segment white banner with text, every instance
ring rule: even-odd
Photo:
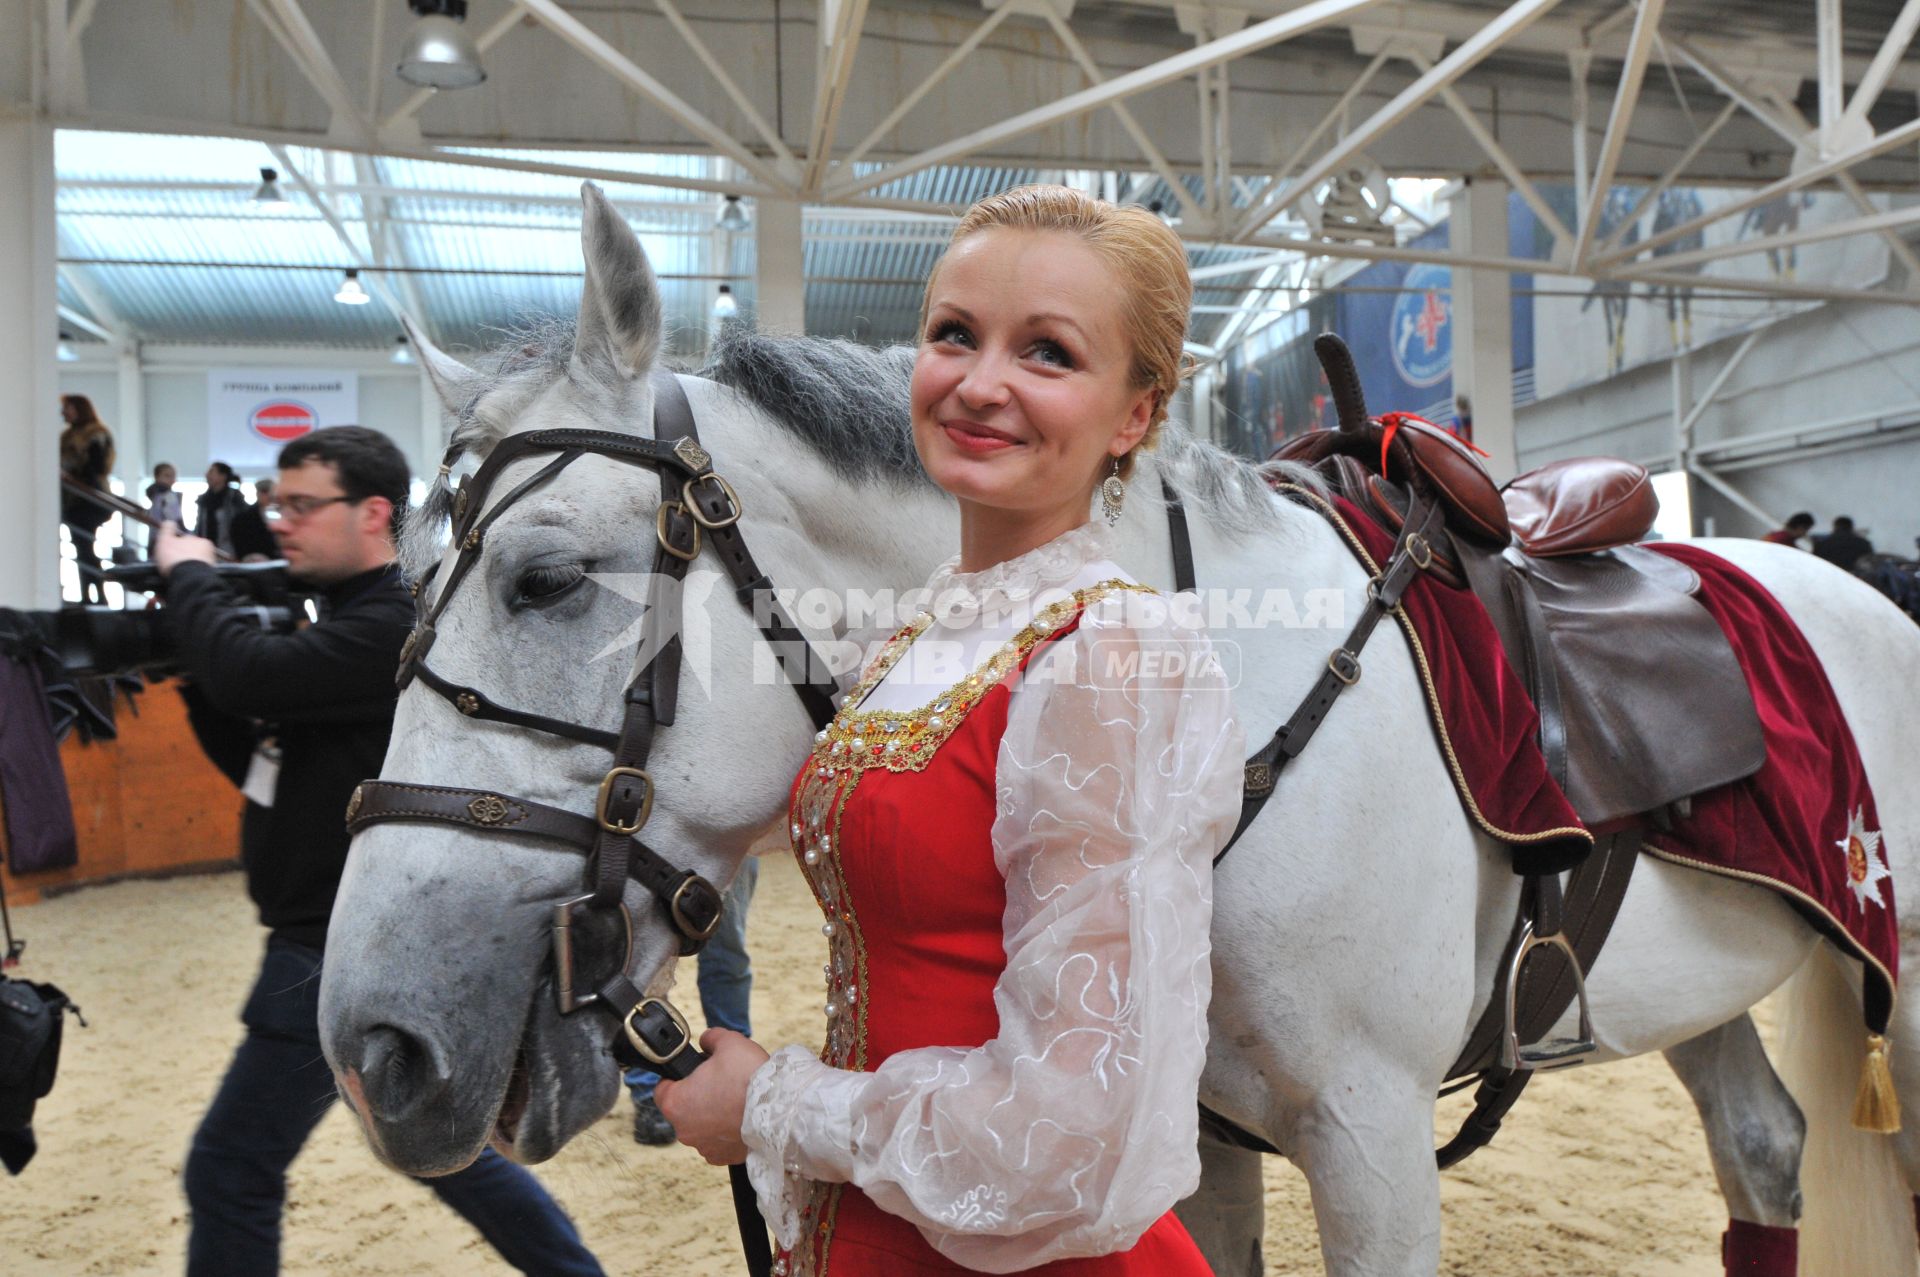
[[[322,427],[359,423],[358,373],[313,369],[238,368],[208,371],[208,459],[227,462],[251,479],[253,472],[271,471],[283,446]]]

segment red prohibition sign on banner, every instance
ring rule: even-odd
[[[278,443],[286,443],[313,432],[318,426],[317,412],[308,405],[292,400],[271,400],[258,405],[249,416],[248,425],[252,432],[262,438]]]

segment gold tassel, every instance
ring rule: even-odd
[[[1900,1106],[1887,1058],[1889,1043],[1884,1036],[1869,1033],[1867,1054],[1864,1061],[1852,1116],[1853,1125],[1859,1130],[1881,1134],[1897,1132],[1901,1126]]]

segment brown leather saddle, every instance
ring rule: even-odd
[[[1743,673],[1717,622],[1692,596],[1699,586],[1692,569],[1635,545],[1650,532],[1659,505],[1644,467],[1611,458],[1577,458],[1547,464],[1498,488],[1465,443],[1427,422],[1389,414],[1351,431],[1316,431],[1289,441],[1273,457],[1312,466],[1338,494],[1348,497],[1392,531],[1400,529],[1415,481],[1425,484],[1446,510],[1446,537],[1436,542],[1433,575],[1444,584],[1472,590],[1488,612],[1540,713],[1540,743],[1553,775],[1589,829],[1644,815],[1664,823],[1669,810],[1692,795],[1752,775],[1764,761],[1764,744]]]
[[[1520,904],[1489,1003],[1447,1075],[1453,1090],[1479,1081],[1472,1114],[1437,1157],[1443,1169],[1490,1142],[1534,1071],[1578,1063],[1595,1049],[1582,973],[1591,969],[1624,897],[1646,825],[1667,826],[1693,795],[1750,776],[1764,763],[1765,745],[1744,674],[1719,625],[1693,596],[1700,582],[1689,568],[1635,545],[1649,534],[1659,505],[1644,467],[1603,457],[1553,462],[1497,488],[1470,447],[1432,424],[1404,414],[1369,417],[1350,354],[1338,336],[1315,339],[1339,413],[1339,428],[1298,437],[1276,450],[1273,458],[1304,464],[1396,535],[1393,572],[1410,540],[1430,546],[1418,568],[1447,588],[1470,589],[1483,604],[1539,712],[1539,742],[1551,773],[1597,841],[1563,882],[1557,865],[1523,864]],[[1579,1029],[1571,1039],[1545,1037],[1577,1001]],[[1228,1141],[1249,1145],[1210,1115],[1209,1129]],[[1558,960],[1529,962],[1546,949]]]

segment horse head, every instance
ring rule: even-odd
[[[453,818],[419,822],[403,801],[386,803],[381,824],[359,822],[329,929],[320,1013],[326,1056],[378,1154],[403,1171],[426,1175],[463,1167],[491,1140],[525,1162],[546,1159],[616,1101],[620,1074],[608,1052],[621,1021],[554,996],[564,954],[585,988],[622,975],[635,990],[663,991],[689,927],[669,902],[677,884],[724,887],[751,841],[783,810],[787,783],[814,729],[793,689],[755,649],[761,634],[708,553],[687,559],[684,582],[662,587],[662,544],[686,547],[687,519],[670,510],[687,472],[675,470],[663,511],[661,464],[647,464],[663,335],[660,290],[639,240],[595,187],[585,188],[585,285],[576,323],[527,329],[486,369],[465,366],[413,331],[427,373],[455,423],[448,460],[404,541],[422,601],[382,781],[362,791],[466,804]],[[898,498],[903,515],[918,510],[927,529],[850,567],[858,536],[829,496],[850,490],[817,441],[801,440],[743,392],[683,378],[714,473],[725,472],[759,565],[785,587],[918,578],[951,518],[929,486]],[[606,863],[593,821],[606,819],[611,739],[627,740],[632,686],[675,634],[680,644],[677,706],[655,702],[642,841],[658,871],[652,884],[616,877],[599,885],[600,906],[575,911],[567,945],[553,945],[556,908],[595,886],[589,866]],[[590,831],[586,847],[538,832],[524,814],[543,808]],[[554,431],[625,432],[579,449],[551,443]],[[894,355],[898,432],[905,437],[904,364]],[[824,624],[801,614],[802,627],[817,641]],[[449,515],[457,536],[440,547]],[[869,378],[866,397],[890,393]],[[450,471],[476,481],[451,488]]]

